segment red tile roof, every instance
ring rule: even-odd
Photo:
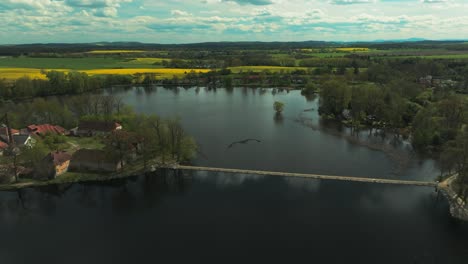
[[[5,127],[0,127],[0,135],[5,135],[6,137],[7,133],[7,128]],[[19,130],[13,129],[11,127],[11,131],[12,135],[19,134],[20,132]]]
[[[43,124],[41,125],[31,125],[27,127],[27,128],[30,134],[31,133],[38,135],[44,135],[49,133],[52,134],[65,134],[66,130],[63,127],[54,125],[47,124]]]

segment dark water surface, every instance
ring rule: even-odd
[[[430,188],[380,185],[245,175],[234,175],[199,172],[186,172],[180,175],[164,174],[142,176],[109,184],[58,186],[40,190],[25,190],[20,193],[0,193],[0,263],[201,263],[205,262],[230,263],[266,263],[468,263],[468,225],[450,219],[447,203]],[[203,153],[195,161],[196,165],[237,168],[424,180],[432,180],[438,173],[432,161],[415,159],[404,173],[395,174],[395,164],[386,154],[357,145],[333,134],[323,132],[316,112],[317,100],[308,101],[297,92],[272,94],[270,89],[265,92],[237,89],[232,92],[221,89],[214,91],[180,89],[178,93],[160,88],[150,91],[143,90],[120,92],[126,101],[141,112],[154,113],[168,117],[178,113],[184,126],[200,145]],[[276,118],[271,105],[277,99],[287,104],[282,119]],[[229,143],[247,138],[256,138],[263,142],[237,145],[227,150]],[[296,121],[300,117],[306,118],[319,129],[313,129]],[[405,149],[406,145],[402,143],[396,148]]]

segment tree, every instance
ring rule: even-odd
[[[121,168],[124,168],[125,162],[133,153],[131,147],[135,140],[134,136],[130,133],[126,131],[118,130],[108,135],[105,142],[105,148],[109,154],[116,160],[120,162]]]
[[[284,103],[283,103],[279,101],[275,101],[273,105],[273,108],[276,112],[278,114],[282,113],[282,110],[283,112],[285,106]]]
[[[348,108],[350,100],[352,95],[351,90],[345,82],[336,80],[326,81],[326,82],[322,84],[320,92],[320,111],[327,114],[332,114],[338,117],[342,113],[344,109]]]
[[[64,72],[56,71],[53,70],[46,73],[46,77],[48,78],[52,90],[52,94],[65,93],[68,91],[68,83],[67,76]]]
[[[22,163],[27,167],[34,169],[34,171],[39,172],[37,171],[42,171],[44,166],[43,160],[49,151],[49,150],[41,141],[37,141],[35,145],[31,148],[25,146],[20,148],[20,153],[18,157],[19,157],[21,163]]]
[[[42,140],[45,145],[50,150],[54,151],[63,149],[64,145],[67,141],[66,137],[63,135],[49,133],[45,135]]]
[[[466,200],[468,193],[468,129],[466,126],[458,135],[455,140],[450,141],[445,144],[441,155],[442,161],[446,168],[454,169],[457,174],[458,172],[457,183],[459,187],[458,191],[461,196]]]
[[[169,134],[169,140],[170,144],[169,144],[172,156],[177,162],[182,161],[188,160],[188,159],[192,158],[196,150],[196,145],[193,139],[187,135],[181,124],[179,118],[169,119],[167,122],[167,126]]]

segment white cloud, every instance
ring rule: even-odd
[[[185,11],[183,11],[175,9],[176,10],[171,10],[171,14],[174,16],[187,16],[191,15],[191,14]]]
[[[414,0],[410,1],[396,0],[380,0],[376,1],[364,0],[272,0],[266,5],[254,5],[252,1],[239,1],[245,4],[229,3],[223,0],[190,1],[178,0],[60,0],[0,0],[0,43],[65,41],[70,42],[79,41],[122,40],[123,37],[147,42],[185,42],[239,40],[262,40],[267,41],[290,40],[367,40],[397,38],[420,37],[435,39],[460,38],[468,38],[468,19],[466,13],[468,5],[460,0]],[[88,32],[85,37],[81,32]]]
[[[330,0],[329,3],[337,5],[342,5],[359,4],[363,4],[376,3],[376,0]]]
[[[450,1],[446,0],[420,0],[420,2],[425,3],[430,3],[428,4],[433,3],[447,3]]]

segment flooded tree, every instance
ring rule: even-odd
[[[273,108],[276,112],[277,113],[279,114],[283,112],[281,111],[283,111],[285,106],[284,103],[283,103],[279,101],[275,101],[273,105]]]

